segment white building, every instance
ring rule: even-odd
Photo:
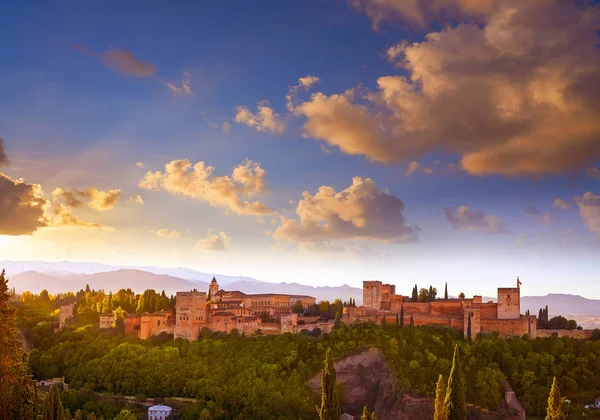
[[[163,420],[167,419],[170,414],[171,414],[172,408],[168,406],[165,406],[161,404],[157,405],[155,405],[149,408],[148,411],[148,420]]]

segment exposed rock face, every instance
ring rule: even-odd
[[[401,398],[397,398],[393,378],[387,367],[383,354],[377,348],[371,348],[358,354],[349,356],[336,362],[335,366],[338,385],[341,389],[342,411],[353,415],[359,418],[365,405],[371,410],[375,411],[377,418],[381,420],[404,419],[402,420],[425,419],[433,418],[433,404],[426,399],[412,398],[406,395]],[[316,392],[320,392],[320,373],[309,380],[309,386]]]

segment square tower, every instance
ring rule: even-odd
[[[363,307],[368,308],[379,310],[381,305],[382,293],[382,281],[363,281]]]
[[[520,288],[498,288],[497,317],[499,319],[520,319]]]
[[[206,292],[189,291],[191,292],[177,292],[176,299],[176,323],[175,327],[174,338],[184,337],[189,341],[196,340],[202,327],[206,322]]]

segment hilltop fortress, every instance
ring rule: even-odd
[[[408,325],[412,316],[415,325],[440,325],[461,330],[467,335],[469,317],[471,321],[471,336],[475,337],[478,333],[489,333],[496,332],[505,337],[527,335],[535,338],[537,334],[537,320],[535,316],[520,314],[520,283],[517,279],[517,287],[511,288],[498,288],[497,302],[490,302],[484,303],[481,296],[475,296],[468,298],[437,299],[427,302],[416,302],[408,297],[396,294],[395,285],[384,284],[380,281],[363,281],[363,307],[345,307],[343,318],[344,323],[367,322],[383,323],[384,317],[388,322],[395,322],[396,316],[404,315],[404,325]]]
[[[140,315],[130,314],[123,319],[126,334],[132,335],[145,339],[164,333],[173,334],[175,338],[184,338],[190,341],[197,340],[202,330],[206,328],[212,331],[230,332],[234,329],[245,334],[253,334],[259,330],[266,334],[278,334],[288,332],[298,332],[303,329],[311,330],[317,328],[325,332],[331,331],[333,322],[324,322],[298,325],[298,315],[292,312],[292,307],[299,302],[305,310],[316,304],[316,298],[309,296],[274,294],[248,294],[238,291],[228,291],[219,289],[218,281],[213,277],[208,292],[190,291],[176,293],[176,304],[174,312],[170,310],[151,313],[146,312]],[[111,328],[114,323],[114,314],[108,313],[100,316],[100,328]],[[263,323],[263,318],[270,321]]]

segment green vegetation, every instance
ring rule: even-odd
[[[446,420],[445,413],[444,402],[446,393],[443,375],[440,374],[436,386],[434,405],[434,416],[433,420]]]
[[[49,391],[46,395],[44,402],[44,406],[42,416],[42,420],[65,420],[65,415],[63,406],[61,400],[59,396],[58,389],[54,386],[52,386]]]
[[[327,349],[324,367],[322,371],[321,388],[321,405],[316,407],[319,418],[319,420],[338,420],[342,413],[336,386],[336,373],[331,349]]]
[[[462,373],[460,361],[459,348],[458,343],[455,347],[452,365],[448,381],[444,403],[444,420],[466,420],[467,414],[466,407],[465,386]]]
[[[548,405],[547,409],[546,420],[565,420],[565,417],[562,411],[561,406],[561,401],[559,388],[557,382],[556,377],[554,377],[551,389],[548,400]]]
[[[363,412],[360,418],[360,420],[377,420],[377,417],[376,417],[374,412],[369,412],[366,406],[364,406]]]

